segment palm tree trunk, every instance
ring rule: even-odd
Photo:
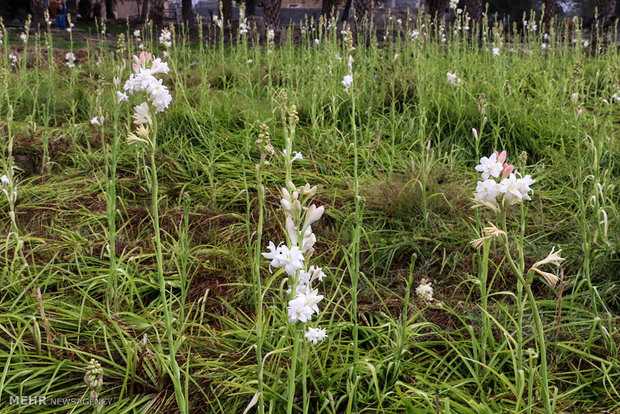
[[[469,17],[479,25],[482,20],[483,0],[465,0],[464,4],[465,6],[465,11],[468,13]]]
[[[596,0],[596,6],[598,10],[598,20],[604,24],[609,24],[611,20],[614,15],[616,6],[616,0]]]
[[[337,9],[339,4],[339,0],[322,0],[321,14],[322,16],[331,17],[333,13],[335,16],[337,13]]]
[[[548,32],[551,22],[555,17],[557,10],[556,0],[543,0],[544,11],[543,22],[545,26],[545,30]]]
[[[353,0],[354,11],[355,15],[355,20],[360,21],[365,20],[369,18],[372,4],[371,5],[371,0]]]
[[[232,0],[220,0],[221,2],[222,18],[224,25],[225,28],[229,28],[231,25],[232,20],[233,16],[233,9]]]
[[[438,17],[436,18],[440,19],[444,16],[449,0],[428,0],[426,3],[427,7],[427,11],[431,16],[433,18]]]
[[[32,14],[32,27],[37,28],[40,26],[43,28],[45,24],[44,21],[44,15],[45,5],[44,0],[30,0],[30,7]]]
[[[153,0],[151,3],[151,17],[155,26],[160,29],[163,25],[164,11],[164,0]]]
[[[145,22],[149,16],[149,0],[142,0],[142,4],[141,17],[140,15],[141,21]]]
[[[192,0],[182,0],[182,15],[183,21],[189,25],[190,27],[194,26],[195,22],[194,14],[192,8]]]
[[[264,15],[265,23],[268,29],[272,29],[277,32],[280,26],[280,14],[281,0],[265,0],[264,9]]]

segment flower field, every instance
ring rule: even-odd
[[[616,32],[586,39],[579,20],[559,22],[548,31],[543,21],[474,23],[459,15],[453,23],[433,22],[428,17],[390,18],[382,25],[308,24],[260,36],[241,15],[241,29],[230,34],[216,24],[189,30],[182,26],[73,27],[66,31],[1,27],[0,82],[0,413],[473,413],[612,413],[620,411],[620,300],[619,213],[620,59]]]

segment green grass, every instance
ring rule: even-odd
[[[537,277],[531,283],[546,342],[550,398],[556,413],[595,413],[620,411],[618,203],[620,108],[610,97],[620,89],[618,49],[610,47],[592,54],[557,35],[555,48],[542,49],[540,32],[512,52],[507,42],[496,57],[490,51],[500,40],[490,32],[482,48],[450,35],[446,43],[409,37],[410,28],[398,39],[355,45],[352,95],[344,92],[341,80],[347,72],[345,48],[338,31],[320,37],[309,28],[298,46],[285,41],[271,51],[257,45],[184,44],[177,27],[176,43],[169,53],[170,74],[163,77],[173,96],[172,105],[159,117],[156,150],[163,271],[182,390],[176,392],[188,401],[189,412],[242,413],[257,390],[255,256],[259,201],[255,165],[261,158],[255,144],[262,123],[268,125],[276,153],[262,170],[265,199],[261,246],[283,240],[280,189],[285,182],[284,144],[280,93],[285,90],[299,117],[292,148],[305,156],[293,164],[293,182],[320,186],[313,202],[325,206],[325,215],[313,229],[318,239],[312,262],[321,265],[328,276],[322,285],[320,325],[327,328],[328,340],[309,348],[306,376],[297,361],[294,413],[303,410],[302,382],[306,383],[309,413],[326,413],[357,412],[458,413],[544,413],[540,382],[540,352],[531,303],[524,301],[522,323],[518,322],[517,279],[499,242],[490,243],[486,310],[482,305],[478,275],[481,257],[469,244],[487,221],[501,224],[492,212],[471,210],[478,158],[506,148],[509,161],[537,180],[531,201],[508,210],[509,252],[528,269],[555,247],[563,249],[565,286],[561,298]],[[64,44],[66,35],[54,35],[55,67],[48,67],[44,37],[15,68],[9,64],[7,44],[21,42],[12,36],[2,50],[0,121],[3,174],[14,162],[19,194],[15,206],[17,232],[12,228],[7,197],[0,198],[0,413],[67,412],[74,406],[10,405],[13,396],[87,397],[84,374],[91,357],[103,366],[103,384],[98,395],[113,401],[102,412],[176,412],[178,405],[167,359],[170,354],[160,290],[151,209],[149,150],[123,142],[131,127],[130,105],[122,104],[116,130],[113,125],[116,102],[113,78],[127,79],[131,68],[116,69],[138,51],[134,41],[123,52],[96,42],[82,43],[75,32],[76,43]],[[260,263],[264,307],[261,324],[265,412],[285,412],[294,333],[287,321],[283,273],[269,273],[267,259]],[[115,274],[118,300],[109,305],[108,164],[115,131],[120,139],[114,185],[116,189]],[[407,308],[403,302],[423,277],[432,281],[441,308],[426,305],[412,293]],[[358,267],[357,319],[351,314],[351,270]],[[355,224],[363,211],[358,264],[355,258]],[[64,54],[72,47],[79,65],[74,71],[63,64]],[[101,107],[106,119],[103,130],[88,123]],[[354,198],[356,149],[360,204],[356,212]],[[446,71],[456,72],[463,82],[456,88],[446,81]],[[354,319],[357,323],[358,359],[354,367]],[[73,412],[91,412],[94,407],[82,404]],[[164,51],[146,39],[146,50]],[[357,147],[352,137],[354,119]]]

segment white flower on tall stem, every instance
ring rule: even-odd
[[[314,328],[310,327],[304,336],[310,342],[314,344],[316,344],[321,341],[328,337],[327,336],[325,328]]]
[[[134,119],[134,124],[139,125],[147,124],[152,125],[152,116],[151,118],[149,107],[147,102],[143,102],[143,103],[134,107],[134,113],[132,116]]]
[[[554,246],[551,251],[546,258],[533,264],[530,270],[535,272],[542,276],[553,288],[558,283],[559,279],[556,275],[548,272],[542,271],[540,268],[541,266],[549,264],[554,266],[559,267],[565,259],[560,256],[561,249],[556,252]]]
[[[25,44],[27,41],[28,37],[26,33],[24,32],[25,33],[21,33],[19,37],[20,37],[20,38]]]
[[[483,174],[481,176],[483,180],[486,180],[492,176],[493,177],[498,178],[503,169],[502,161],[498,161],[498,155],[495,153],[488,157],[482,157],[480,160],[480,164],[474,168]]]
[[[499,56],[500,54],[500,49],[498,47],[494,47],[493,49],[492,47],[492,52],[493,56]]]
[[[341,82],[344,87],[345,92],[348,93],[349,89],[352,84],[353,80],[353,76],[349,74],[344,76],[342,82]]]
[[[460,78],[455,74],[457,73],[447,72],[446,75],[447,81],[454,86],[457,86],[461,84],[462,82]]]
[[[168,28],[166,27],[167,28],[163,28],[160,34],[159,39],[160,43],[164,45],[164,47],[169,48],[172,46],[172,34]]]
[[[18,193],[17,190],[17,185],[13,184],[7,175],[2,175],[0,178],[0,188],[2,189],[2,193],[6,196],[8,201],[14,203],[16,202]]]
[[[431,303],[434,299],[433,298],[434,291],[431,283],[426,278],[422,278],[419,285],[416,289],[416,295],[423,300]]]

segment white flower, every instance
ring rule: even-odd
[[[508,202],[510,206],[523,200],[523,194],[520,188],[522,185],[516,177],[516,173],[512,173],[506,178],[499,183],[503,186],[502,190],[503,196],[503,200]]]
[[[476,170],[482,173],[481,176],[483,180],[487,180],[490,176],[497,178],[501,173],[503,169],[503,165],[497,161],[497,154],[493,153],[490,157],[482,157],[480,160],[480,164],[475,167]]]
[[[10,181],[7,175],[5,174],[0,177],[0,182],[2,185],[6,185],[6,186],[10,185]]]
[[[267,38],[270,40],[274,39],[275,35],[275,33],[273,29],[269,29],[271,30],[268,30],[267,34]]]
[[[427,281],[427,279],[422,279],[419,285],[416,289],[416,293],[418,297],[424,300],[429,302],[433,301],[433,297],[434,291],[432,287],[432,283]]]
[[[301,152],[294,151],[292,152],[294,155],[291,161],[292,162],[293,162],[297,160],[302,160],[303,158],[303,156]]]
[[[326,331],[325,329],[308,327],[308,331],[304,335],[306,339],[314,344],[316,344],[321,341],[325,339],[327,336]]]
[[[317,38],[315,38],[314,41],[315,45],[319,45],[320,44],[320,40]]]
[[[90,121],[90,122],[92,125],[96,125],[100,126],[101,125],[98,119],[98,117],[94,116],[96,117],[93,117]]]
[[[27,39],[28,37],[26,33],[21,33],[19,37],[20,37],[20,38],[25,44],[27,41]]]
[[[518,189],[521,193],[522,199],[527,200],[531,200],[531,199],[528,192],[533,191],[530,187],[532,184],[536,182],[536,181],[532,179],[530,175],[526,175],[526,176],[517,180]]]
[[[494,48],[492,48],[492,52],[493,56],[499,56],[500,54],[500,49],[496,47]]]
[[[140,30],[137,29],[133,31],[133,36],[137,38],[140,38],[141,37],[141,33]]]
[[[11,61],[11,65],[14,66],[15,66],[18,61],[18,57],[12,54],[9,54],[9,60]]]
[[[65,59],[67,61],[74,61],[76,60],[75,56],[72,52],[68,52],[67,54],[66,52]]]
[[[310,320],[314,312],[313,309],[306,304],[306,299],[303,295],[299,295],[288,303],[288,316],[289,322],[294,323],[300,321],[304,323]]]
[[[611,100],[616,102],[620,102],[620,91],[619,91],[615,93],[611,96]]]
[[[343,82],[341,82],[345,89],[344,89],[348,94],[348,91],[353,81],[353,76],[351,75],[345,75],[342,81]]]
[[[478,200],[487,202],[492,204],[496,203],[496,199],[499,194],[504,192],[503,186],[492,179],[488,179],[482,182],[478,181],[476,189],[476,193],[475,198]]]
[[[242,21],[239,25],[239,33],[240,35],[244,35],[248,33],[248,29],[247,25],[243,22]]]
[[[449,7],[451,9],[455,11],[458,5],[459,0],[450,0]]]
[[[268,246],[269,252],[262,253],[263,257],[272,260],[269,266],[271,272],[271,267],[277,268],[280,267],[284,267],[286,272],[290,276],[295,277],[298,270],[302,268],[304,259],[302,251],[300,250],[298,246],[294,246],[289,249],[289,247],[285,245],[281,245],[276,248],[273,242],[270,242]]]
[[[128,95],[122,92],[118,91],[116,92],[117,100],[117,104],[119,104],[128,100]]]
[[[447,72],[446,75],[446,77],[449,83],[455,86],[456,86],[460,85],[461,81],[461,80],[456,74],[451,72]]]
[[[419,35],[420,34],[419,31],[415,30],[411,30],[413,31],[410,33],[410,37],[413,39],[417,38]]]
[[[67,31],[67,32],[71,33],[72,32],[72,28],[70,27],[66,29]]]
[[[134,124],[140,125],[148,123],[148,124],[152,124],[152,120],[147,102],[143,102],[143,103],[139,105],[134,107],[134,112],[133,116],[134,120]]]

